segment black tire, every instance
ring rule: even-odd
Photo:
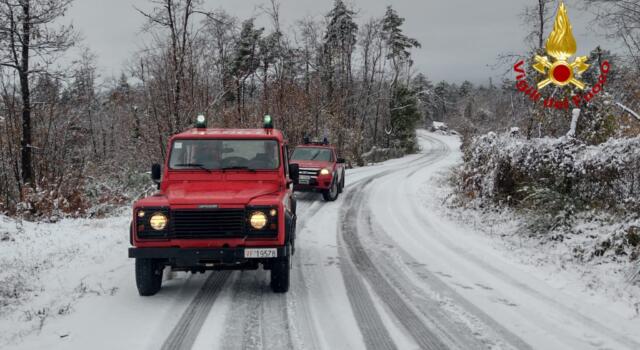
[[[334,201],[338,198],[339,192],[339,186],[337,181],[333,181],[331,185],[330,189],[326,190],[323,191],[322,194],[325,201]]]
[[[290,284],[291,255],[290,253],[288,256],[283,258],[279,258],[272,264],[271,269],[271,276],[270,285],[273,292],[278,293],[284,293],[288,292]]]
[[[293,256],[295,253],[295,247],[297,223],[297,216],[294,216],[293,223],[291,245],[291,255]]]
[[[151,296],[156,294],[161,289],[162,279],[162,271],[163,267],[157,259],[136,258],[135,265],[136,285],[140,296]]]
[[[297,200],[294,195],[293,197],[292,195],[291,200],[291,210],[294,215],[296,214],[297,208]]]

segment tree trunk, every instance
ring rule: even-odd
[[[22,37],[21,66],[18,72],[19,75],[22,99],[22,128],[21,151],[21,168],[22,184],[33,183],[32,145],[31,112],[30,96],[29,77],[29,47],[31,25],[30,10],[30,5],[28,1],[22,4],[23,13],[24,17],[22,21]]]
[[[538,47],[541,51],[542,50],[544,43],[544,22],[545,4],[545,0],[539,0],[539,5],[538,10],[539,20]]]

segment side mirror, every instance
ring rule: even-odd
[[[337,163],[342,164],[346,163],[346,160],[343,158],[337,158]]]
[[[151,178],[155,183],[159,183],[161,179],[162,169],[161,165],[156,163],[153,163],[151,169]]]
[[[295,183],[297,183],[299,178],[299,165],[294,163],[290,163],[289,166],[289,175],[291,180]]]

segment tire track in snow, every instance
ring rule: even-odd
[[[492,334],[495,339],[484,339],[487,334],[474,334],[482,343],[499,341],[499,349],[506,345],[519,349],[532,349],[526,342],[497,322],[487,314],[461,296],[422,264],[418,263],[413,257],[400,247],[394,244],[390,234],[377,223],[370,210],[367,208],[362,210],[367,232],[380,243],[391,247],[399,253],[394,260],[387,251],[378,253],[375,258],[385,262],[379,265],[387,277],[410,299],[412,304],[417,306],[425,317],[431,318],[436,326],[441,326],[439,322],[450,323],[445,327],[438,327],[448,339],[455,339],[455,343],[461,343],[454,332],[459,326],[455,324],[455,320],[447,320],[447,315],[441,315],[440,320],[436,318],[433,307],[434,300],[421,300],[426,297],[416,292],[421,288],[414,284],[409,276],[403,270],[425,282],[429,288],[439,296],[450,299],[454,307],[463,313],[463,317],[475,327],[479,326],[485,331]],[[418,136],[434,146],[429,149],[430,154],[436,153],[442,158],[450,152],[448,145],[441,141],[425,135]],[[407,180],[425,167],[420,166],[409,169],[402,169],[397,172],[411,170],[402,177]],[[462,342],[463,349],[481,345],[466,337],[466,343]],[[417,210],[417,206],[411,206],[414,217],[421,218],[421,213]],[[491,346],[496,344],[484,344]]]
[[[365,277],[369,276],[371,286],[392,311],[422,348],[438,348],[457,347],[461,349],[475,349],[495,346],[495,340],[487,339],[460,320],[459,314],[452,317],[445,312],[438,297],[442,294],[448,297],[456,295],[454,307],[461,306],[467,323],[472,319],[475,327],[479,322],[483,329],[497,336],[500,348],[505,345],[502,340],[519,349],[531,349],[528,345],[471,304],[459,296],[449,288],[441,288],[444,284],[431,273],[429,281],[434,282],[431,277],[435,279],[437,299],[429,299],[421,288],[415,285],[406,274],[401,273],[403,269],[402,262],[393,261],[388,252],[374,252],[362,246],[358,236],[363,232],[359,232],[350,243],[354,244],[359,259],[364,259],[365,264],[360,269]],[[428,155],[417,160],[408,167],[389,170],[357,181],[353,190],[360,192],[363,197],[366,187],[375,179],[403,171],[411,170],[404,177],[409,178],[425,166],[437,161],[447,154],[448,146],[437,139],[428,138],[427,141],[433,145]],[[357,226],[359,217],[363,217],[365,234],[368,239],[375,235],[380,236],[378,227],[374,225],[370,212],[366,209],[364,197],[355,201],[351,200],[351,207],[359,212],[344,213],[343,223],[352,220],[352,225]],[[427,327],[430,336],[425,336],[422,327]],[[446,340],[446,345],[441,342],[434,342],[433,338]],[[418,277],[425,276],[423,271],[415,272]],[[413,306],[421,316],[416,315],[409,305]],[[352,231],[357,232],[359,227],[353,227]],[[373,260],[368,256],[377,253]],[[426,325],[415,327],[426,321]],[[424,140],[428,137],[418,136]],[[376,261],[378,268],[372,262]],[[430,282],[428,287],[433,287]]]
[[[163,344],[161,348],[163,350],[191,349],[200,330],[212,307],[214,302],[230,274],[229,270],[220,272],[211,272],[209,276],[198,293],[191,302]]]
[[[303,214],[298,216],[296,227],[296,236],[297,242],[296,253],[293,257],[293,276],[291,288],[287,296],[288,312],[296,312],[295,315],[289,315],[290,320],[299,320],[290,326],[294,331],[296,337],[292,336],[296,348],[302,348],[310,350],[318,349],[319,343],[313,321],[313,317],[309,300],[309,292],[306,279],[302,269],[304,269],[301,257],[306,257],[305,249],[299,246],[299,242],[300,234],[304,229],[308,220],[312,218],[318,212],[317,207],[322,205],[318,200],[311,202],[298,200],[298,205],[297,212]]]
[[[294,275],[297,279],[292,281],[292,293],[281,295],[265,300],[265,293],[269,293],[267,273],[263,271],[232,272],[226,271],[216,273],[225,275],[225,280],[233,273],[234,279],[229,287],[235,290],[231,308],[234,312],[226,315],[228,321],[225,334],[229,334],[222,345],[223,349],[294,349],[294,340],[306,349],[316,349],[319,345],[308,298],[308,293],[299,252],[294,257]],[[162,349],[186,349],[192,346],[212,305],[224,281],[216,287],[215,296],[203,310],[199,310],[196,317],[187,315],[196,313],[194,305],[203,305],[199,297],[214,274],[211,275],[203,287],[163,345]],[[320,199],[313,202],[300,201],[298,206],[299,218],[297,232],[301,232],[305,225],[320,209],[315,209],[323,204]],[[428,156],[422,156],[417,159],[393,165],[383,165],[392,169],[373,175],[377,177],[392,172],[397,171],[397,167],[413,163],[413,166],[422,165]],[[279,325],[279,328],[273,329],[265,337],[265,328],[260,325],[266,323]],[[294,306],[300,313],[290,314],[289,305]],[[395,349],[393,343],[388,347],[374,346],[370,348]],[[362,284],[361,292],[368,296],[367,288]],[[390,340],[388,336],[378,344],[387,344]],[[359,180],[346,186],[353,186],[364,181]],[[377,316],[377,311],[369,303],[372,312]],[[251,310],[243,314],[237,310]],[[285,339],[284,344],[277,339]],[[281,334],[282,328],[286,333]],[[357,276],[353,270],[355,280]]]
[[[226,350],[277,349],[293,349],[290,329],[287,308],[286,294],[280,294],[272,293],[268,281],[268,273],[264,270],[234,271],[237,278],[231,287],[233,291],[231,311],[227,315],[226,327],[224,332],[225,336],[222,345],[222,349]]]
[[[567,315],[569,315],[580,322],[585,326],[599,331],[606,334],[611,334],[616,341],[624,344],[631,349],[640,349],[640,343],[634,340],[622,333],[577,310],[572,308],[518,280],[491,264],[457,245],[452,241],[441,235],[433,235],[434,239],[463,259],[473,262],[474,265],[481,268],[518,289],[523,293],[527,294],[532,297],[563,311]],[[414,217],[420,220],[422,227],[428,228],[432,231],[436,232],[437,228],[430,222],[423,218],[419,214],[418,205],[411,206]],[[553,330],[549,329],[550,333]]]
[[[290,336],[295,348],[314,350],[318,349],[319,343],[316,330],[313,321],[313,317],[309,300],[309,292],[306,281],[301,258],[305,256],[305,252],[304,248],[300,247],[300,234],[304,228],[308,220],[312,218],[318,211],[314,209],[322,204],[317,199],[312,202],[307,200],[311,196],[307,195],[306,198],[298,198],[297,218],[296,229],[296,252],[293,256],[293,266],[292,273],[291,288],[287,294],[287,306],[288,317],[291,322],[289,326],[292,331]]]
[[[359,279],[354,266],[341,266],[341,273],[348,281],[345,288],[352,290],[351,294],[347,293],[350,302],[359,306],[359,310],[353,315],[360,315],[364,322],[369,324],[368,328],[373,330],[363,337],[368,348],[381,349],[395,349],[395,345],[391,341],[387,331],[371,301],[361,300],[363,297],[370,298],[367,287]],[[297,310],[301,310],[300,314],[295,315],[303,329],[296,332],[301,336],[302,344],[297,345],[307,348],[317,348],[319,344],[317,340],[317,334],[314,329],[313,318],[308,298],[309,293],[305,274],[320,267],[303,266],[302,259],[305,255],[303,248],[296,248],[299,253],[294,256],[294,261],[296,280],[292,285],[293,291],[290,302]],[[324,204],[321,199],[313,198],[314,194],[300,194],[301,196],[298,201],[298,217],[297,238],[303,232],[308,221],[321,211]],[[416,159],[404,160],[393,165],[381,165],[383,172],[378,172],[372,176],[379,176],[383,173],[395,172],[400,167],[421,165],[428,162],[423,161],[430,155],[422,155]],[[352,182],[348,173],[343,196],[347,195],[347,189],[352,187],[371,177],[371,175]],[[375,323],[376,327],[370,327],[370,323]],[[363,166],[363,171],[371,170]],[[345,255],[344,251],[339,255]],[[338,245],[342,245],[339,241]]]
[[[376,252],[376,259],[385,263],[379,264],[383,273],[416,308],[427,318],[450,343],[457,344],[462,349],[474,349],[494,346],[496,342],[508,344],[498,344],[498,348],[508,345],[517,349],[532,349],[529,345],[520,338],[502,326],[481,310],[458,294],[455,290],[447,285],[437,276],[401,248],[391,242],[389,233],[385,232],[375,221],[369,210],[364,210],[365,221],[372,238],[376,239],[376,243],[388,247],[392,245],[398,256],[392,256],[388,251],[382,252]],[[479,333],[475,330],[471,330],[459,320],[453,319],[443,311],[440,304],[449,303],[458,313],[462,312],[466,322],[472,323],[475,328],[480,328],[486,333]],[[420,287],[414,283],[404,270],[424,281],[436,296],[435,298],[429,298]],[[490,332],[494,339],[486,339]],[[471,333],[477,338],[473,340]]]
[[[396,225],[400,227],[410,227],[410,230],[422,230],[434,232],[429,237],[434,240],[431,244],[441,245],[457,255],[461,261],[465,260],[475,266],[488,272],[493,276],[538,300],[556,309],[561,310],[563,314],[572,318],[569,322],[577,322],[599,333],[608,335],[614,344],[627,346],[631,349],[640,349],[640,343],[636,341],[617,329],[611,328],[607,324],[563,303],[516,278],[457,244],[447,234],[446,230],[424,217],[420,210],[422,203],[415,203],[409,206],[410,212],[394,211],[394,206],[388,205],[387,212],[395,215]],[[429,288],[451,299],[453,305],[460,307],[465,313],[475,318],[493,332],[510,345],[519,349],[531,349],[530,345],[517,335],[509,330],[464,297],[423,265],[418,263],[402,248],[395,245],[394,249],[401,253],[400,257],[413,272],[411,275],[419,276]],[[414,198],[411,194],[417,189],[404,180],[396,190],[394,198],[398,199],[408,197]],[[563,333],[563,327],[558,328],[549,323],[540,327],[551,336],[555,334],[561,342],[570,335]],[[372,225],[379,235],[393,242],[391,234],[381,229],[381,224]],[[403,177],[409,179],[423,169],[415,169]],[[396,178],[391,178],[387,181],[392,184],[399,182],[400,176]],[[394,199],[383,197],[392,203]],[[527,317],[533,318],[538,317],[532,314]],[[580,339],[580,334],[576,334],[576,339]],[[539,322],[546,323],[543,317]],[[383,259],[385,254],[381,253]]]
[[[370,286],[387,306],[409,334],[422,349],[444,349],[448,348],[414,311],[403,298],[375,266],[359,239],[358,226],[358,218],[359,208],[363,206],[364,190],[368,184],[378,178],[407,168],[395,168],[364,178],[352,189],[346,195],[340,217],[342,223],[338,225],[338,233],[340,240],[345,243],[345,248],[340,250],[342,260],[350,260],[359,273],[368,281]],[[386,348],[395,348],[386,329],[381,320],[370,297],[358,275],[351,271],[349,263],[342,263],[341,267],[348,294],[366,344],[369,349]],[[424,157],[425,161],[410,165],[420,167],[439,160],[440,154],[429,154]]]
[[[412,220],[417,220],[420,224],[412,227],[420,227],[432,232],[431,238],[453,252],[462,259],[472,262],[473,266],[481,268],[521,291],[521,293],[526,294],[563,312],[563,314],[570,316],[576,321],[600,333],[608,335],[618,343],[627,346],[631,349],[640,349],[640,343],[621,332],[577,309],[569,306],[533,287],[517,279],[496,266],[460,246],[443,233],[442,228],[425,218],[420,211],[422,204],[418,202],[408,206],[412,212],[399,212],[396,216],[399,225],[405,226]],[[419,264],[414,265],[410,264],[418,276],[427,276],[428,284],[441,291],[452,298],[456,304],[461,306],[500,335],[513,346],[521,349],[526,348],[532,348],[526,342],[503,326],[499,324],[488,315],[472,304],[427,269]],[[403,193],[409,194],[416,190],[410,183],[402,181],[400,188],[395,192],[399,195]],[[418,168],[406,175],[407,180],[423,168]],[[546,332],[556,333],[560,330],[549,327]],[[408,253],[400,248],[405,258],[412,259]],[[390,239],[390,234],[382,231],[383,235]],[[559,333],[558,338],[562,339],[567,335]],[[410,196],[415,202],[415,197]],[[375,228],[382,227],[378,224]],[[389,209],[394,209],[390,205]]]
[[[222,345],[224,350],[241,349],[292,349],[303,344],[305,349],[314,349],[317,343],[305,284],[300,262],[301,249],[297,248],[294,256],[291,285],[289,293],[283,294],[273,294],[269,286],[269,272],[262,270],[235,272],[237,278],[230,287],[233,291],[231,313],[227,315],[226,336]],[[299,216],[304,216],[304,220],[297,222],[297,233],[301,230],[308,219],[314,215],[302,214],[320,205],[320,202],[311,202],[299,200],[297,210]],[[290,304],[302,312],[295,314],[290,314]]]

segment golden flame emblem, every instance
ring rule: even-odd
[[[556,16],[553,29],[547,40],[546,47],[547,54],[556,60],[552,63],[549,61],[548,57],[537,55],[533,58],[536,62],[532,67],[537,71],[548,76],[537,84],[539,90],[552,83],[558,86],[563,86],[571,84],[580,89],[584,89],[585,84],[575,78],[575,72],[582,73],[588,69],[587,58],[586,56],[577,57],[571,64],[567,60],[576,53],[576,41],[572,32],[572,27],[569,21],[566,7],[564,3],[560,3]]]

